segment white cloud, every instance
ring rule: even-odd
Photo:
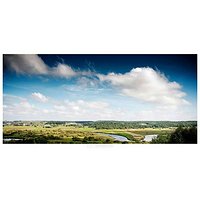
[[[101,101],[87,101],[81,100],[71,101],[65,100],[67,101],[53,101],[49,102],[48,108],[41,108],[41,105],[36,105],[38,106],[32,104],[26,99],[15,96],[9,95],[5,95],[4,98],[4,107],[3,105],[4,120],[67,120],[74,120],[72,121],[81,120],[109,120],[121,118],[123,116],[123,112],[118,109],[112,109],[108,103]]]
[[[88,109],[103,109],[108,107],[108,103],[99,101],[88,101],[79,100],[75,101],[65,101],[65,105],[70,106],[81,109],[81,108]]]
[[[121,110],[114,108],[116,109],[111,108],[109,104],[107,102],[99,101],[86,101],[79,99],[81,100],[71,101],[65,100],[67,101],[58,102],[53,106],[54,110],[54,116],[56,113],[56,115],[65,120],[110,120],[120,118],[123,116],[123,112]]]
[[[14,102],[19,101],[25,101],[28,99],[14,95],[8,94],[3,94],[3,98],[4,104],[5,102],[9,104],[12,103],[13,103],[14,99],[16,101]]]
[[[141,120],[150,121],[148,120],[157,121],[168,121],[168,120],[172,121],[183,120],[196,120],[197,116],[195,111],[190,110],[190,108],[185,106],[183,107],[182,105],[181,109],[173,106],[171,107],[163,106],[165,107],[156,107],[149,109],[145,109],[145,108],[139,111],[134,112],[134,116],[133,114],[131,119],[130,117],[131,120],[143,121]]]
[[[105,101],[97,101],[81,100],[81,99],[73,101],[65,100],[66,101],[57,100],[53,100],[48,102],[48,106],[44,108],[42,104],[33,105],[25,98],[23,98],[16,96],[4,94],[4,103],[3,108],[4,120],[67,120],[77,121],[80,120],[142,120],[196,120],[196,111],[191,110],[189,107],[183,107],[180,109],[176,107],[172,106],[171,107],[165,106],[161,106],[153,107],[149,108],[145,106],[138,110],[126,108],[125,110],[120,107],[113,106]]]
[[[35,114],[36,110],[37,110],[34,105],[30,104],[26,98],[22,98],[17,96],[12,95],[8,95],[6,94],[2,97],[4,97],[4,107],[3,105],[4,111],[3,109],[4,117],[7,119],[15,119],[21,116],[31,115],[30,116]]]
[[[109,73],[108,75],[104,75],[100,74],[97,75],[101,81],[106,81],[110,83],[115,87],[119,89],[123,95],[129,96],[146,102],[153,103],[157,105],[161,105],[176,106],[189,104],[190,103],[183,98],[187,94],[181,91],[181,85],[176,82],[170,82],[164,75],[157,71],[151,68],[147,67],[141,68],[135,68],[128,72],[124,74]]]
[[[42,94],[38,92],[34,92],[34,94],[33,92],[31,96],[36,100],[40,102],[44,103],[48,101],[48,98]]]
[[[72,101],[64,100],[66,101],[58,102],[53,106],[55,110],[55,112],[68,114],[74,113],[71,115],[78,115],[84,117],[89,117],[91,113],[95,113],[98,115],[100,115],[95,112],[102,113],[100,112],[107,110],[105,109],[109,109],[109,104],[105,102],[99,101],[88,101],[80,100]]]
[[[49,69],[49,74],[53,74],[51,75],[64,78],[68,78],[73,77],[77,75],[77,71],[76,73],[70,66],[64,64],[60,64],[60,63],[56,66],[58,67],[54,67],[51,69]]]
[[[80,87],[82,89],[94,88],[98,87],[99,81],[97,78],[92,77],[88,77],[82,76],[84,77],[80,77],[77,82],[78,87]]]
[[[67,120],[104,120],[108,120],[120,118],[123,116],[123,112],[120,110],[115,108],[115,109],[111,108],[107,102],[101,101],[86,101],[81,99],[74,101],[65,100],[65,101],[48,101],[48,107],[42,108],[42,104],[34,105],[29,102],[28,99],[10,95],[4,95],[4,107],[3,105],[4,120]],[[34,98],[36,97],[38,101],[44,100],[43,95],[37,92],[33,93]]]
[[[77,76],[79,73],[75,71],[69,66],[65,64],[57,63],[59,64],[55,67],[52,67],[52,68],[46,65],[42,59],[37,55],[31,54],[15,54],[11,55],[4,55],[4,58],[5,62],[9,68],[15,71],[16,73],[21,74],[40,75],[46,75],[58,77],[63,78],[69,78],[75,76]]]
[[[16,73],[21,74],[37,74],[44,75],[48,74],[48,67],[39,56],[30,54],[16,54],[11,55],[4,55],[5,62],[7,63],[8,67],[15,71]]]
[[[54,67],[50,67],[46,64],[44,62],[38,55],[32,54],[12,54],[10,55],[4,55],[4,60],[7,66],[18,74],[22,74],[50,76],[62,78],[70,78],[80,76],[93,76],[95,73],[89,70],[85,71],[71,69],[73,68],[68,65],[63,63],[59,63]],[[49,79],[44,79],[47,80]]]

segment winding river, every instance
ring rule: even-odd
[[[96,134],[99,134],[112,137],[113,138],[118,141],[124,142],[125,141],[130,141],[125,137],[120,135],[112,134],[98,133]]]
[[[116,140],[121,141],[129,141],[126,137],[118,135],[108,134],[106,135],[108,135]]]

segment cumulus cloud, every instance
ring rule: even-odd
[[[41,75],[46,75],[63,78],[70,78],[78,75],[80,73],[75,71],[71,68],[71,67],[65,64],[57,63],[59,64],[55,67],[50,67],[44,63],[44,62],[38,55],[26,54],[15,54],[11,55],[4,55],[4,60],[7,66],[12,70],[19,74]]]
[[[181,89],[181,85],[176,82],[170,82],[164,75],[157,71],[149,67],[143,67],[141,68],[134,68],[129,72],[122,74],[110,73],[106,75],[99,74],[97,75],[101,81],[106,81],[110,83],[115,87],[119,89],[123,95],[129,96],[146,102],[153,103],[159,105],[163,105],[176,106],[189,104],[190,103],[183,98],[187,95]]]
[[[11,55],[4,55],[4,59],[9,68],[10,68],[19,74],[38,74],[43,75],[48,74],[49,69],[48,68],[48,67],[39,56],[30,54],[15,54]]]
[[[51,75],[64,78],[68,77],[67,78],[76,76],[77,74],[78,73],[74,71],[70,66],[63,64],[60,63],[56,66],[58,67],[53,67],[50,71],[49,69],[49,74],[53,74]]]
[[[44,95],[38,92],[35,92],[30,95],[36,100],[40,102],[44,103],[48,101],[48,98]]]

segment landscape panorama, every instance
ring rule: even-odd
[[[197,54],[37,54],[3,54],[3,144],[10,144],[128,144],[197,144]]]

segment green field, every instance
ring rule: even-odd
[[[4,126],[3,131],[4,143],[59,143],[82,144],[101,144],[124,143],[131,143],[129,144],[138,143],[149,143],[142,141],[145,135],[149,135],[153,134],[160,135],[164,135],[172,133],[176,128],[154,128],[132,129],[98,129],[92,128],[85,126],[81,127],[73,126],[69,126],[59,125],[55,127],[49,128],[45,128],[42,126],[16,126],[10,125],[12,126]],[[119,141],[113,138],[112,135],[122,136],[128,139],[128,141]]]

